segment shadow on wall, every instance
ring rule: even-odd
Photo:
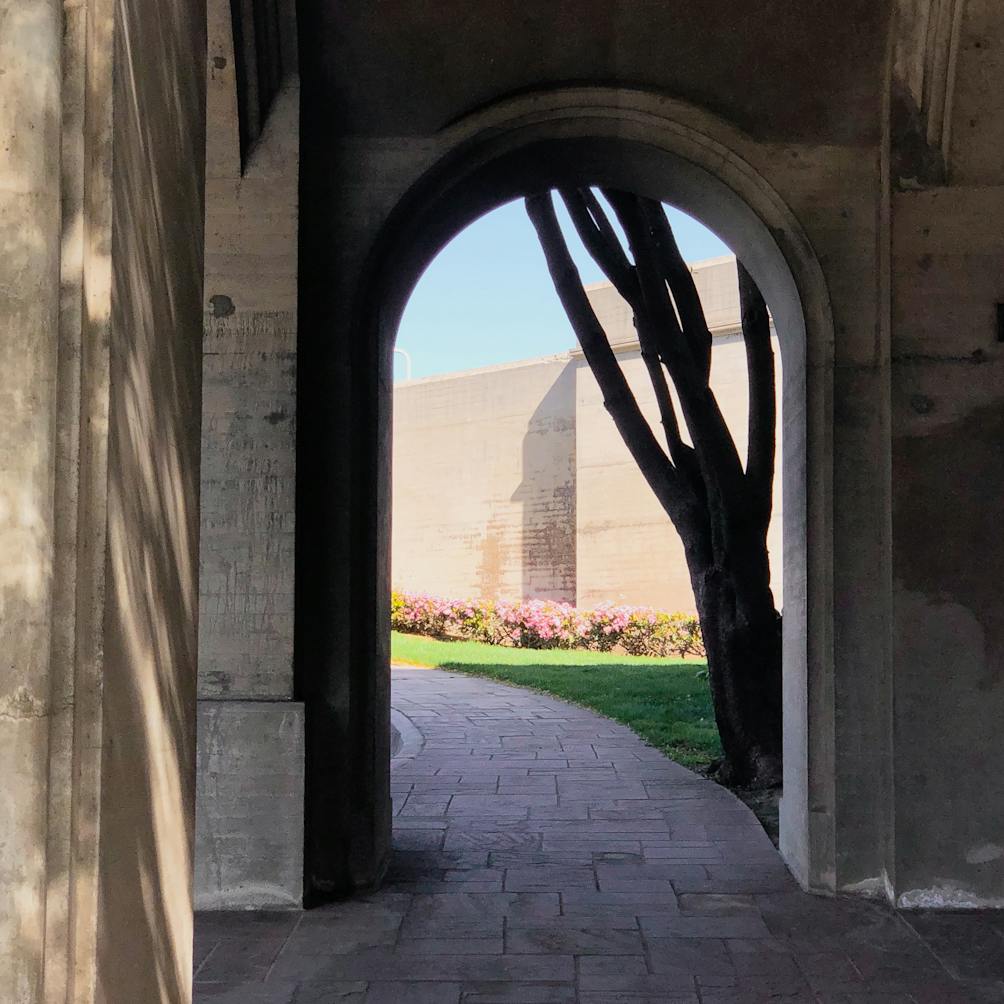
[[[530,416],[522,447],[522,480],[510,500],[522,503],[522,539],[521,556],[522,598],[560,600],[575,604],[576,597],[576,365],[570,362],[566,365]]]
[[[186,1001],[190,994],[192,955],[192,876],[197,657],[199,445],[201,395],[203,236],[204,90],[205,5],[197,0],[173,0],[150,7],[145,0],[121,0],[116,6],[115,54],[113,218],[114,241],[108,477],[108,541],[99,878],[97,998],[109,1001]]]

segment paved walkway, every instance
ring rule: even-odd
[[[750,811],[726,791],[667,760],[620,725],[551,698],[480,680],[435,671],[395,669],[393,705],[419,728],[394,768],[395,855],[385,888],[375,895],[308,913],[212,914],[197,919],[196,998],[200,1004],[419,1004],[679,1002],[825,1002],[831,1004],[975,1004],[1004,1001],[1004,916],[895,914],[866,902],[821,900],[799,892]]]

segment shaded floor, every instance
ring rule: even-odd
[[[395,669],[393,705],[418,727],[404,743],[393,773],[396,851],[385,888],[378,894],[309,913],[207,914],[197,918],[196,999],[201,1004],[322,1004],[333,1002],[465,1004],[579,1002],[825,1002],[833,1004],[968,1004],[1004,1001],[1004,914],[896,914],[867,902],[817,899],[799,892],[753,815],[728,792],[669,761],[622,726],[554,699],[495,683],[429,670]]]

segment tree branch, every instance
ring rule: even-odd
[[[591,307],[557,221],[551,193],[526,197],[525,203],[528,215],[538,235],[556,291],[577,336],[588,363],[603,395],[605,405],[629,450],[652,489],[681,534],[688,530],[692,519],[693,496],[661,447],[642,413],[612,350],[606,335]]]
[[[675,409],[656,344],[646,326],[638,322],[645,312],[636,268],[630,262],[615,231],[601,205],[591,190],[585,188],[560,192],[578,234],[587,250],[632,310],[635,318],[643,360],[647,369],[656,399],[670,457],[677,468],[695,487],[699,473],[693,448],[683,442]]]
[[[683,441],[675,409],[663,366],[656,352],[646,344],[640,334],[642,358],[648,372],[655,395],[671,459],[679,472],[692,481],[699,476],[694,449]]]
[[[624,230],[635,261],[635,272],[638,279],[640,302],[632,305],[635,312],[636,325],[640,331],[643,325],[648,325],[648,334],[659,353],[679,391],[683,382],[693,386],[696,373],[687,341],[683,334],[665,281],[659,270],[646,223],[641,213],[639,197],[612,189],[603,191],[614,210]]]
[[[639,199],[645,219],[649,226],[654,246],[665,278],[668,283],[680,317],[681,325],[695,360],[707,382],[710,376],[712,348],[712,337],[708,328],[702,304],[691,272],[680,252],[662,205],[655,200]]]
[[[639,301],[640,293],[634,267],[628,259],[611,225],[598,201],[590,189],[560,189],[560,194],[568,210],[575,229],[587,250],[622,297],[634,310]]]
[[[650,332],[677,390],[694,447],[708,503],[713,546],[717,555],[727,554],[734,527],[746,521],[747,494],[744,473],[733,439],[706,377],[702,340],[687,337],[681,330],[668,291],[656,242],[645,206],[650,200],[614,190],[604,190],[624,229],[635,261],[643,301],[641,315],[636,315],[640,336],[643,328]],[[684,321],[692,319],[692,312],[681,316]],[[695,359],[695,345],[701,354]]]
[[[776,445],[776,395],[775,362],[771,341],[769,316],[763,296],[742,263],[737,261],[742,327],[746,353],[749,393],[748,428],[748,451],[746,477],[752,498],[765,523],[769,522],[772,506],[772,488],[775,464]]]

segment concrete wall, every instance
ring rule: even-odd
[[[893,548],[896,832],[895,883],[899,903],[910,906],[1004,905],[1004,788],[1004,749],[999,726],[1004,716],[1004,612],[1000,584],[1004,545],[997,515],[1004,490],[1004,337],[996,306],[1004,301],[1004,165],[999,155],[1004,116],[1004,96],[989,84],[1004,70],[1004,16],[994,0],[971,0],[957,11],[954,80],[927,57],[922,93],[955,85],[947,119],[935,137],[947,169],[922,186],[897,176],[892,197],[892,326]]]
[[[185,1002],[191,998],[194,769],[203,196],[204,120],[205,5],[197,0],[169,0],[152,11],[139,2],[19,3],[0,4],[4,72],[0,100],[6,146],[0,201],[3,352],[2,498],[0,524],[5,557],[0,628],[6,658],[0,676],[0,748],[9,767],[0,814],[2,857],[0,908],[0,1000],[29,1004],[44,1001]]]
[[[303,792],[303,708],[292,701],[204,701],[199,702],[197,752],[197,819],[195,866],[195,898],[197,910],[298,906],[302,893]]]
[[[680,539],[638,469],[603,404],[599,389],[579,350],[564,356],[396,384],[394,406],[393,582],[397,588],[451,597],[555,598],[588,608],[607,603],[645,605],[673,611],[694,611],[694,597]],[[748,399],[745,350],[739,329],[739,299],[734,257],[694,264],[693,271],[714,336],[712,386],[740,453],[746,459]],[[608,283],[591,286],[587,292],[647,419],[659,429],[658,408],[637,345],[629,307]],[[775,601],[782,604],[782,477],[775,478],[774,516],[768,536]],[[783,426],[781,354],[775,345],[779,437]]]
[[[397,588],[446,596],[509,599],[532,597],[576,602],[576,456],[575,401],[576,365],[566,356],[412,382],[395,389],[393,580]]]
[[[303,794],[303,705],[293,701],[297,250],[298,84],[294,73],[286,79],[242,171],[237,118],[237,92],[229,0],[212,0],[209,7],[207,180],[199,651],[199,754],[196,860],[196,905],[201,909],[299,905],[302,894]],[[282,805],[282,824],[275,826],[274,809]],[[283,12],[292,21],[291,4]]]

